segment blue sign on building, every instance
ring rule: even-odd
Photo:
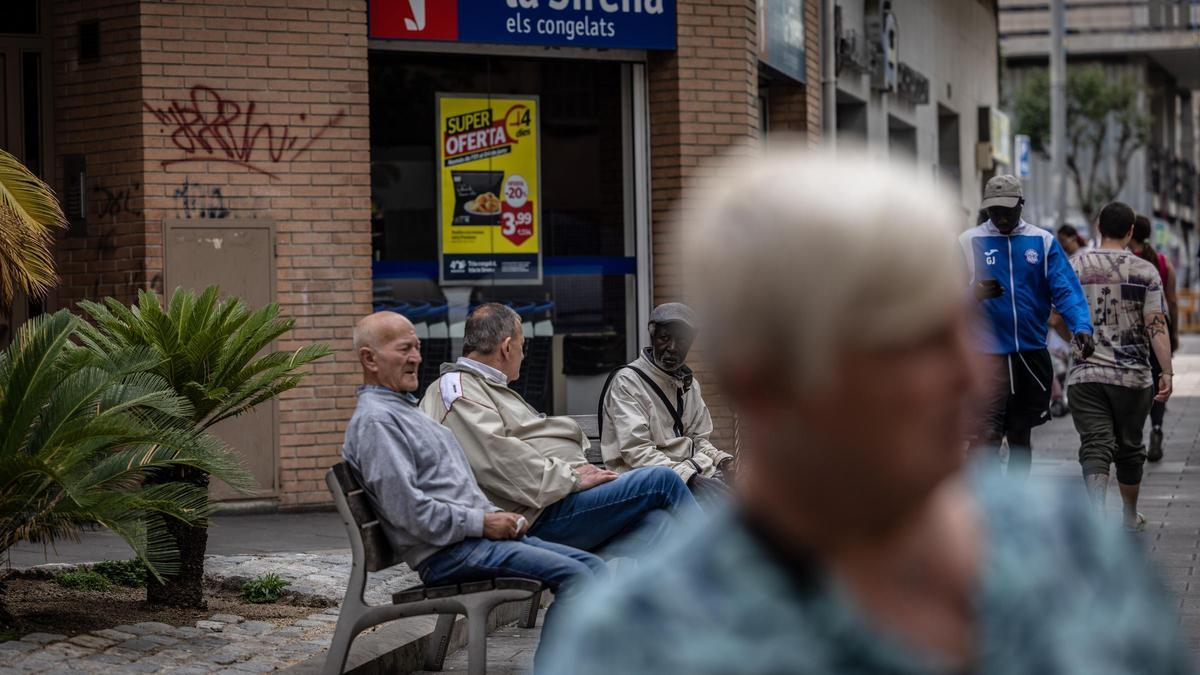
[[[370,0],[369,37],[379,38],[619,49],[672,50],[676,47],[676,0]]]
[[[1031,147],[1030,138],[1026,135],[1017,135],[1014,139],[1015,171],[1017,178],[1029,178],[1031,173],[1030,164],[1030,157]]]

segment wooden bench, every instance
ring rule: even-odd
[[[395,593],[390,605],[368,605],[364,598],[367,573],[383,570],[401,562],[388,543],[377,517],[363,489],[346,464],[338,463],[326,474],[326,481],[348,534],[353,557],[351,574],[331,645],[324,664],[323,673],[333,675],[343,673],[351,644],[357,635],[367,628],[399,618],[437,614],[439,618],[426,653],[426,670],[440,671],[447,653],[451,632],[458,614],[466,615],[468,642],[468,672],[472,675],[481,675],[486,672],[486,641],[488,617],[493,609],[500,604],[525,600],[530,604],[522,614],[521,626],[528,628],[535,626],[544,586],[539,582],[522,578],[503,578],[435,587],[418,586]]]
[[[596,414],[588,414],[584,415],[571,415],[570,417],[578,423],[584,434],[591,441],[591,446],[585,453],[585,457],[589,463],[603,467],[604,463],[600,451],[600,446],[599,442],[600,432],[599,423]]]

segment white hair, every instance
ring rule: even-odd
[[[805,388],[829,375],[838,347],[883,348],[920,337],[946,323],[954,304],[966,298],[965,269],[955,236],[962,226],[955,203],[943,189],[917,177],[914,167],[903,168],[843,150],[837,154],[775,147],[756,156],[738,159],[721,170],[696,191],[679,223],[684,232],[689,291],[704,318],[704,327],[716,366],[749,352],[776,355]]]

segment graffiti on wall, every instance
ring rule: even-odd
[[[230,215],[230,209],[220,187],[200,185],[185,178],[182,184],[174,190],[173,195],[176,207],[176,217],[186,219],[198,218],[205,219],[224,219]]]
[[[100,219],[110,218],[115,219],[123,214],[127,214],[137,217],[142,216],[142,211],[132,206],[130,202],[140,190],[140,184],[135,182],[122,187],[113,187],[98,185],[93,188],[93,194],[96,198],[97,204],[97,212]]]
[[[192,87],[186,100],[173,100],[160,107],[142,103],[169,132],[171,141],[179,155],[161,162],[164,168],[178,163],[207,161],[231,163],[276,179],[277,168],[293,161],[303,154],[330,129],[342,123],[345,113],[342,108],[322,125],[311,129],[304,140],[293,131],[291,117],[282,121],[266,122],[256,117],[258,104],[252,100],[236,100],[211,87],[197,85]],[[307,120],[307,115],[301,112],[295,120],[303,125]]]

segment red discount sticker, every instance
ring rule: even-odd
[[[502,204],[500,217],[501,235],[518,247],[534,235],[534,217],[533,204],[529,197],[529,188],[526,180],[521,175],[513,175],[506,180],[503,189],[504,200]]]

